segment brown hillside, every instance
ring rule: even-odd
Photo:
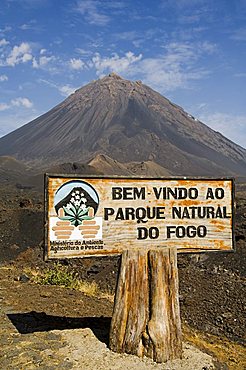
[[[40,117],[0,139],[0,155],[10,155],[28,162],[36,166],[59,163],[72,162],[85,162],[90,160],[98,154],[103,154],[123,163],[153,161],[176,175],[210,176],[231,175],[246,175],[246,150],[227,139],[219,133],[214,131],[188,114],[184,110],[139,81],[134,82],[125,80],[114,74],[108,76],[82,87],[60,104]]]

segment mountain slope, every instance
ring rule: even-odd
[[[131,162],[154,161],[174,174],[181,175],[246,175],[246,150],[227,139],[219,133],[214,131],[188,114],[181,108],[140,82],[133,82],[125,80],[114,74],[108,76],[82,87],[60,104],[45,114],[24,126],[0,139],[0,155],[10,155],[37,165],[48,163],[72,162],[76,161],[83,162],[88,161],[98,154],[105,154],[120,162]]]
[[[7,156],[1,156],[0,159],[0,183],[8,184],[9,183],[15,183],[19,181],[23,181],[30,175],[30,171],[27,166],[23,163],[19,161],[14,158]]]
[[[101,155],[99,154],[89,162],[89,165],[98,170],[100,170],[106,175],[134,176],[135,175],[149,177],[170,177],[171,173],[166,169],[152,161],[140,162],[121,163],[117,160],[113,159],[106,155]]]

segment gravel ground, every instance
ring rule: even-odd
[[[12,267],[0,267],[0,273],[1,286],[0,296],[0,369],[50,369],[89,369],[93,370],[124,369],[165,369],[182,370],[187,369],[202,370],[215,369],[212,357],[186,343],[183,346],[183,359],[164,364],[157,364],[148,358],[141,359],[136,356],[114,353],[107,348],[109,328],[113,305],[109,300],[89,297],[80,292],[55,286],[44,286],[35,284],[28,281],[18,281],[19,271]]]

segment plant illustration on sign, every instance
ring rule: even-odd
[[[96,225],[95,216],[99,203],[99,198],[94,188],[89,184],[85,182],[77,180],[78,181],[73,180],[62,185],[57,191],[55,195],[54,202],[56,212],[59,219],[56,224],[52,229],[58,239],[69,239],[74,229],[78,227],[78,229],[84,238],[94,238],[100,228]]]
[[[79,189],[73,191],[72,196],[69,203],[68,202],[66,206],[63,206],[63,211],[64,209],[65,216],[59,218],[63,220],[67,220],[71,222],[72,225],[77,226],[81,224],[83,220],[90,220],[93,218],[88,215],[90,207],[87,207],[86,202],[87,204],[87,199],[85,198],[85,194]]]

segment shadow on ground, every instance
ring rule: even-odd
[[[79,329],[90,328],[98,339],[100,341],[108,345],[109,341],[109,334],[111,319],[111,317],[86,317],[78,318],[68,317],[64,317],[48,315],[46,313],[42,312],[31,311],[31,312],[24,313],[6,314],[12,323],[16,328],[20,334],[27,334],[37,332],[41,332],[55,330]]]

